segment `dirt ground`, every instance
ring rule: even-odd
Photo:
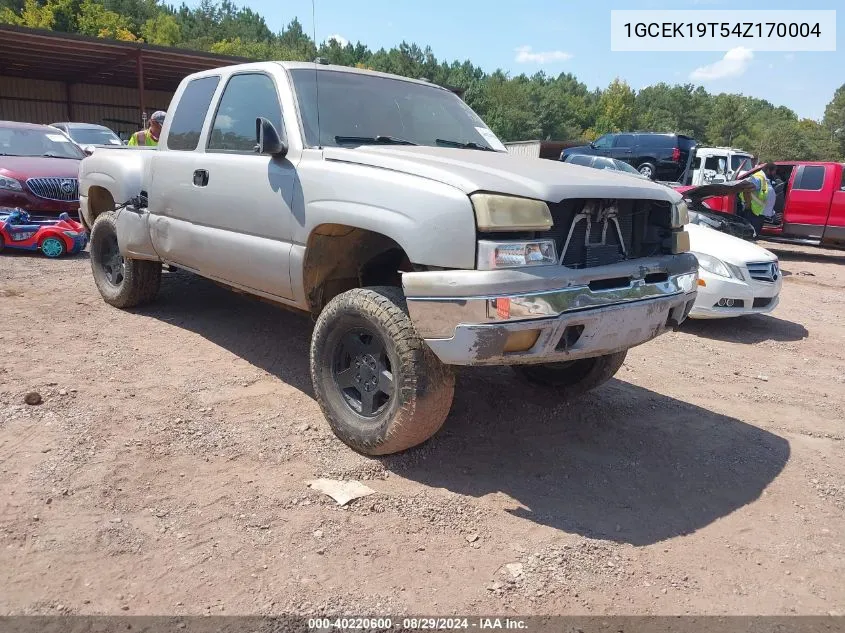
[[[93,283],[86,254],[59,261],[6,253],[0,260],[0,614],[267,614],[274,613],[389,614],[844,614],[845,601],[845,254],[815,249],[777,248],[786,275],[781,304],[771,316],[693,323],[632,351],[618,377],[581,402],[562,403],[551,393],[517,384],[507,369],[460,370],[451,417],[434,440],[405,454],[378,460],[357,456],[333,437],[313,400],[307,362],[311,323],[302,317],[241,297],[184,273],[166,273],[159,301],[142,311],[122,312],[104,305]],[[377,493],[343,508],[305,484],[316,476],[362,480]],[[40,407],[23,404],[30,389],[44,396]]]

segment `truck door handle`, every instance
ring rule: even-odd
[[[203,169],[199,169],[194,171],[193,176],[193,184],[199,187],[203,187],[207,185],[209,181],[209,174],[207,170]]]

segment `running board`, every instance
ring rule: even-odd
[[[821,246],[821,241],[812,239],[794,238],[771,236],[764,233],[759,238],[766,241],[791,244],[814,246]]]

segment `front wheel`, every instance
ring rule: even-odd
[[[48,258],[58,258],[64,255],[67,250],[66,246],[63,240],[56,236],[51,236],[46,238],[41,242],[40,247],[41,253]]]
[[[532,383],[552,388],[565,399],[575,398],[603,384],[612,378],[622,366],[627,354],[627,350],[618,353],[591,358],[555,363],[513,366],[512,368],[519,376]]]
[[[451,368],[441,363],[417,334],[408,315],[405,300],[400,289],[391,287],[370,287],[350,290],[332,299],[320,314],[314,329],[310,353],[310,368],[317,401],[336,436],[356,451],[370,455],[382,455],[399,452],[424,442],[438,431],[448,415],[454,392],[454,374]]]
[[[161,264],[157,262],[124,258],[119,249],[114,212],[106,212],[97,217],[91,233],[90,246],[90,260],[95,283],[106,303],[119,308],[129,308],[144,304],[154,299],[160,287],[161,275]]]

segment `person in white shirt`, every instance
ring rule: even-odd
[[[773,163],[766,163],[762,171],[768,182],[769,190],[769,194],[765,201],[765,205],[763,209],[763,217],[767,219],[770,223],[773,221],[775,214],[776,195],[773,181],[776,174],[776,165]]]

